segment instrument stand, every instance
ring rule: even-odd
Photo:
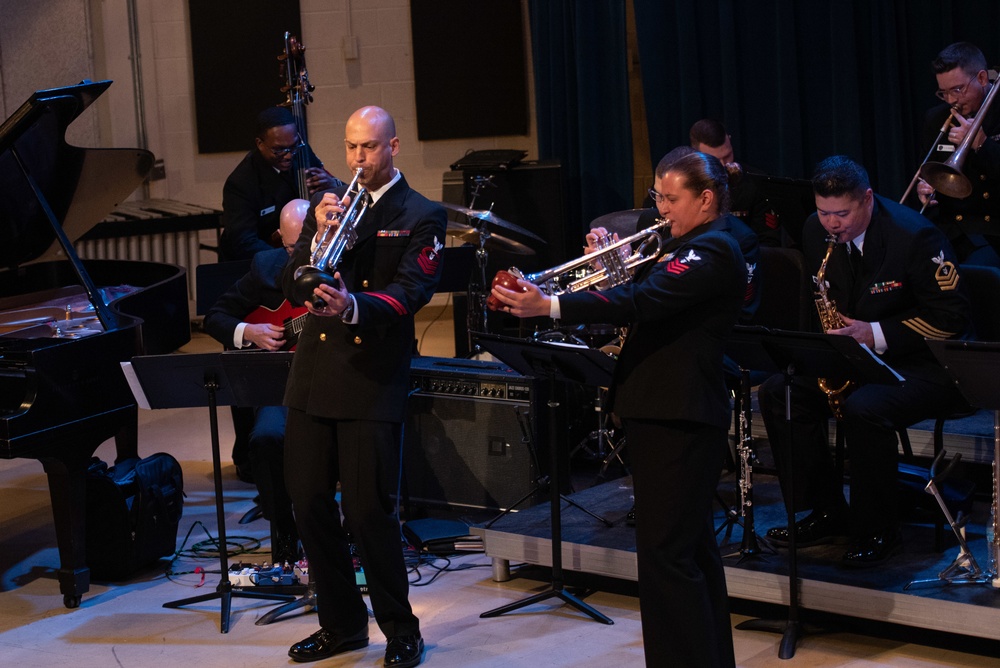
[[[772,371],[777,370],[784,375],[785,401],[785,424],[792,440],[793,428],[791,409],[792,384],[795,376],[847,378],[860,383],[899,384],[903,379],[850,336],[788,332],[757,327],[738,327],[734,329],[733,341],[737,342],[737,350],[727,350],[742,368]],[[786,620],[754,619],[737,624],[736,629],[765,631],[783,634],[777,655],[781,659],[791,659],[794,655],[797,642],[807,632],[799,618],[799,580],[797,570],[795,499],[794,474],[789,474],[785,482],[788,537],[788,578],[789,596],[788,615]],[[787,471],[794,472],[794,442],[789,449]]]
[[[314,584],[310,582],[304,595],[290,602],[284,604],[273,609],[259,618],[254,624],[260,626],[267,625],[277,620],[284,615],[297,610],[302,609],[302,613],[308,613],[317,607],[317,598]]]
[[[773,555],[777,553],[773,546],[764,538],[757,536],[755,529],[752,490],[753,485],[752,478],[754,451],[752,445],[751,422],[752,414],[750,376],[748,369],[740,369],[740,390],[737,399],[739,409],[738,432],[736,436],[736,452],[739,459],[739,469],[740,511],[738,512],[727,504],[716,491],[716,497],[726,514],[726,518],[716,531],[716,537],[725,529],[724,541],[728,543],[734,525],[739,525],[742,530],[741,546],[738,551],[723,555],[724,559],[739,555],[738,565],[748,559],[763,558],[763,551]]]
[[[924,490],[933,495],[954,533],[960,545],[960,552],[949,566],[940,572],[937,578],[911,581],[904,586],[905,591],[911,587],[932,584],[988,584],[992,582],[992,576],[984,573],[968,547],[965,534],[965,526],[969,518],[960,512],[957,521],[951,514],[938,487],[938,482],[945,480],[961,459],[961,453],[957,454],[940,474],[936,471],[947,453],[943,449],[934,459],[930,468],[930,480]]]
[[[994,414],[994,454],[992,470],[993,489],[990,516],[987,520],[993,527],[992,543],[987,539],[987,571],[974,578],[976,564],[969,554],[972,570],[968,577],[971,583],[989,584],[995,589],[1000,589],[1000,536],[996,530],[1000,519],[1000,344],[991,342],[940,340],[927,340],[932,353],[954,378],[959,389],[971,406],[992,410]],[[940,476],[933,476],[928,486],[951,524],[951,520],[936,488],[935,477],[942,478],[949,472],[950,464]],[[968,552],[965,543],[960,539],[963,552]],[[957,558],[951,568],[959,566]]]
[[[229,633],[232,598],[245,598],[288,602],[295,598],[289,595],[235,590],[229,578],[229,570],[217,411],[217,405],[264,405],[265,402],[241,403],[236,396],[239,390],[248,391],[248,387],[236,388],[231,379],[243,373],[261,378],[266,377],[265,367],[274,368],[274,363],[281,361],[280,353],[250,353],[254,358],[237,351],[231,353],[215,353],[134,357],[130,363],[122,363],[140,408],[208,407],[209,411],[216,518],[217,522],[220,581],[213,592],[164,603],[163,608],[174,608],[216,599],[221,601],[220,632]],[[227,374],[226,361],[242,365],[243,360],[258,360],[267,364],[251,369],[241,368],[235,373]],[[203,401],[200,393],[191,390],[199,387],[204,390]]]
[[[553,598],[557,598],[604,624],[614,624],[613,620],[564,589],[562,562],[561,517],[561,501],[557,444],[559,440],[556,415],[559,404],[554,398],[558,380],[565,380],[599,386],[610,384],[609,364],[613,366],[613,361],[601,352],[588,349],[577,350],[563,348],[535,341],[481,334],[476,336],[482,347],[523,375],[546,377],[549,390],[548,405],[549,411],[549,455],[550,477],[549,484],[551,531],[551,586],[546,590],[516,602],[481,613],[480,618],[494,617]],[[592,358],[588,353],[596,354],[604,359]]]

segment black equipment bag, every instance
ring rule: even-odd
[[[183,480],[180,465],[174,457],[166,453],[157,453],[143,459],[131,458],[110,467],[98,458],[94,457],[87,473],[86,522],[86,547],[87,563],[94,579],[115,581],[126,579],[141,568],[175,552],[178,528],[183,509]]]

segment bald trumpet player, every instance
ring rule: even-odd
[[[945,47],[931,63],[938,87],[936,94],[943,102],[927,112],[922,146],[931,146],[927,162],[946,163],[963,143],[978,114],[985,113],[979,129],[971,140],[961,162],[960,169],[972,186],[972,194],[962,199],[935,192],[933,185],[922,179],[917,182],[917,193],[925,214],[943,230],[953,245],[960,263],[1000,266],[1000,105],[983,105],[991,88],[985,56],[976,46],[964,41]],[[942,130],[949,115],[953,118],[948,127]]]

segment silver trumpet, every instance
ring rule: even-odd
[[[546,294],[557,295],[585,290],[594,287],[605,289],[629,282],[640,266],[656,259],[663,245],[662,231],[669,228],[671,221],[658,218],[654,224],[632,235],[612,243],[608,236],[598,240],[598,250],[550,269],[526,275],[515,267],[505,271],[499,271],[493,281],[494,285],[499,284],[511,289],[516,289],[516,279],[523,279],[537,286]],[[502,304],[491,296],[487,300],[487,306],[492,310],[498,310]]]
[[[315,308],[322,308],[326,306],[325,301],[313,295],[314,289],[320,284],[337,285],[338,281],[333,277],[343,252],[352,248],[357,239],[357,229],[367,207],[360,205],[367,193],[366,189],[357,183],[364,170],[358,167],[342,199],[350,197],[350,203],[347,209],[339,214],[328,214],[327,219],[328,224],[320,238],[310,258],[310,263],[296,269],[294,275],[294,298],[301,303],[311,302]]]

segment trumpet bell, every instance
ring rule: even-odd
[[[972,185],[968,178],[957,168],[947,162],[935,162],[931,161],[922,165],[919,171],[920,177],[933,187],[936,191],[949,197],[960,199],[968,197],[972,192]]]
[[[314,292],[315,288],[322,284],[339,287],[339,280],[329,273],[312,266],[303,266],[295,277],[293,287],[293,296],[296,301],[303,304],[309,303],[319,310],[327,305],[325,300],[316,296]]]

